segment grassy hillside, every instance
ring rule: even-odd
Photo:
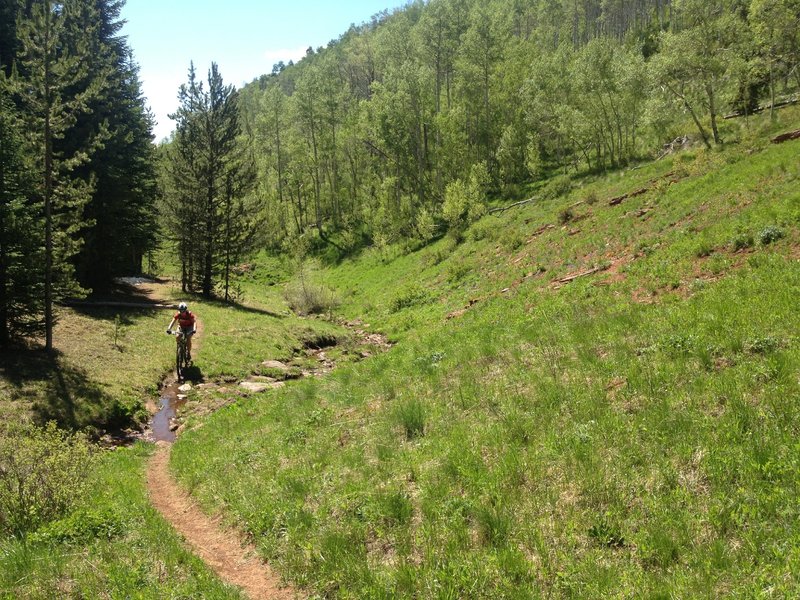
[[[197,558],[184,548],[180,538],[150,505],[144,483],[145,465],[152,448],[142,444],[130,449],[103,454],[90,480],[90,494],[81,500],[69,516],[38,531],[25,542],[12,539],[0,539],[0,598],[24,600],[62,598],[161,598],[200,597],[226,599],[243,598],[237,590],[224,584]]]
[[[776,125],[753,120],[737,142],[719,151],[689,151],[637,169],[578,181],[568,194],[491,215],[472,226],[460,245],[447,238],[411,254],[369,253],[319,274],[342,298],[341,314],[387,332],[399,344],[388,353],[340,370],[324,380],[309,380],[237,402],[178,439],[172,462],[184,483],[210,508],[225,507],[285,576],[325,597],[654,597],[795,595],[800,587],[798,416],[798,242],[800,234],[800,142],[769,145],[771,131],[798,127],[799,112],[785,111]]]
[[[245,530],[283,576],[321,597],[417,597],[794,596],[800,587],[798,399],[800,257],[800,142],[770,145],[770,134],[799,126],[800,111],[789,109],[775,125],[757,119],[722,151],[691,150],[627,172],[578,178],[564,194],[487,216],[468,230],[460,244],[448,237],[410,254],[389,247],[337,265],[305,270],[306,283],[334,288],[341,304],[335,316],[390,335],[397,345],[386,353],[353,363],[363,349],[349,342],[325,352],[341,366],[325,378],[312,377],[236,401],[208,418],[202,413],[225,402],[225,386],[191,397],[196,414],[173,450],[173,469],[208,510],[222,510]],[[141,474],[150,449],[142,445],[101,455],[86,496],[62,520],[0,545],[0,596],[31,598],[115,595],[237,597],[185,551],[148,505]],[[118,312],[93,308],[65,311],[55,339],[61,353],[53,363],[34,353],[4,357],[0,397],[3,420],[58,418],[64,425],[100,427],[138,411],[172,363],[173,342],[163,334],[170,310]],[[349,340],[353,335],[334,323],[291,316],[282,292],[293,285],[284,262],[260,255],[239,282],[246,306],[190,300],[204,327],[196,374],[208,381],[231,382],[262,370],[263,360],[304,361],[304,347],[318,339]],[[166,286],[161,297],[177,301],[178,291]]]

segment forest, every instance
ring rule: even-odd
[[[334,261],[370,246],[416,248],[448,232],[456,238],[496,202],[553,197],[570,189],[577,177],[655,159],[672,140],[687,138],[710,148],[724,144],[719,125],[722,118],[743,117],[796,101],[800,82],[800,0],[418,0],[352,28],[323,48],[310,48],[298,63],[280,64],[237,91],[213,63],[204,77],[190,64],[185,85],[176,91],[175,134],[159,147],[152,144],[152,120],[142,96],[135,58],[120,33],[122,0],[0,0],[0,345],[41,335],[50,349],[55,304],[106,285],[117,275],[153,270],[156,254],[180,265],[182,289],[229,300],[236,268],[254,250],[320,255]]]

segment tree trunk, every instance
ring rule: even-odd
[[[213,203],[213,185],[210,181],[208,184],[206,204],[206,223],[203,271],[202,293],[205,298],[211,298],[212,286],[213,264],[213,238],[214,234],[213,211],[214,208]]]
[[[283,195],[283,173],[281,155],[280,119],[279,108],[276,101],[275,114],[275,134],[276,144],[277,164],[278,186],[278,196],[281,207],[283,207],[284,200]]]
[[[50,52],[45,52],[44,66],[45,100],[44,138],[45,145],[44,152],[44,174],[45,182],[44,199],[45,221],[45,319],[46,338],[45,347],[49,353],[53,348],[53,324],[52,301],[53,269],[52,211],[53,165],[53,154],[51,124],[52,102],[50,83]],[[51,15],[46,15],[45,20],[46,25],[45,34],[45,44],[49,44],[50,37]]]
[[[229,279],[231,264],[232,227],[231,218],[232,207],[230,198],[228,198],[226,209],[226,241],[225,256],[224,279],[224,298],[225,302],[229,302]]]
[[[715,95],[713,87],[711,84],[706,84],[706,90],[709,101],[709,108],[712,130],[714,141],[717,145],[721,144],[721,141],[716,120],[716,114]]]
[[[770,61],[770,121],[775,121],[775,95],[774,72],[774,65],[772,61]]]
[[[0,347],[7,347],[10,339],[8,316],[8,308],[7,287],[8,283],[7,266],[7,254],[6,245],[2,237],[0,237]],[[2,187],[4,185],[5,177],[1,164],[0,167],[0,199],[4,193]],[[2,207],[0,207],[0,233],[4,231],[4,225]]]
[[[708,135],[701,123],[694,110],[684,95],[671,86],[667,85],[667,89],[683,102],[684,106],[690,114],[696,126],[707,149],[711,149],[711,145],[709,141]]]

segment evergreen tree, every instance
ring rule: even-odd
[[[141,272],[143,254],[156,246],[155,206],[155,160],[152,142],[152,118],[146,109],[138,78],[138,68],[132,58],[124,38],[118,35],[123,23],[118,18],[124,2],[120,0],[93,0],[99,22],[92,32],[93,61],[91,65],[92,76],[106,79],[104,90],[89,103],[90,111],[81,116],[74,130],[89,135],[102,124],[106,132],[102,146],[97,149],[91,162],[78,171],[85,178],[93,177],[95,182],[93,193],[83,212],[84,221],[91,224],[84,232],[85,243],[77,260],[79,281],[85,285],[93,287],[106,285],[113,276]],[[80,135],[71,135],[71,141],[80,141]]]
[[[48,0],[36,0],[28,3],[29,12],[19,16],[16,32],[19,40],[18,68],[9,81],[25,121],[29,144],[36,157],[37,193],[43,204],[45,249],[44,271],[44,304],[46,349],[51,351],[54,320],[53,302],[77,290],[71,260],[80,248],[83,224],[81,213],[92,194],[92,182],[75,176],[75,170],[87,162],[101,140],[98,130],[87,136],[85,145],[62,151],[58,146],[77,121],[78,116],[89,111],[90,103],[102,92],[105,82],[102,77],[93,77],[89,69],[92,59],[89,43],[91,28],[98,21],[93,7],[78,0],[55,2]]]
[[[22,5],[22,0],[0,0],[0,67],[4,72],[6,76],[10,75],[17,51],[17,38],[16,31],[17,17]]]
[[[19,118],[6,94],[0,88],[0,347],[6,347],[14,339],[41,333],[43,325],[43,246],[42,208],[34,203],[34,182],[31,176],[30,159],[24,152],[24,143],[19,124]]]
[[[253,170],[251,157],[237,147],[237,139],[241,132],[237,103],[238,95],[233,86],[225,85],[216,63],[212,63],[208,76],[208,91],[197,81],[194,66],[190,66],[188,84],[182,85],[179,93],[180,107],[172,118],[176,120],[176,133],[173,150],[169,154],[168,171],[172,179],[172,201],[168,208],[183,267],[183,287],[188,290],[198,286],[205,297],[211,297],[218,278],[222,274],[227,299],[230,268],[250,239],[253,223],[236,219],[250,212],[244,204],[244,198],[252,186]]]

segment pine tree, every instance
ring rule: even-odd
[[[29,3],[29,12],[19,16],[16,33],[19,41],[19,54],[15,72],[10,79],[11,88],[25,120],[28,142],[36,156],[37,193],[43,204],[45,249],[44,282],[45,341],[47,351],[52,350],[52,336],[54,321],[53,305],[56,300],[79,289],[74,280],[74,270],[70,261],[80,248],[80,234],[83,224],[80,213],[92,194],[92,182],[75,176],[75,170],[87,162],[102,137],[94,131],[82,147],[61,151],[58,145],[75,124],[79,115],[88,112],[90,104],[102,91],[105,81],[103,77],[92,77],[88,67],[91,63],[91,50],[86,40],[91,39],[89,30],[97,20],[92,7],[78,0],[59,2],[37,0]]]
[[[24,152],[24,143],[19,125],[19,117],[5,93],[0,89],[0,347],[6,347],[17,338],[39,334],[42,330],[43,294],[42,283],[44,279],[42,270],[44,245],[41,208],[32,201],[34,194],[34,182],[31,176],[30,159]]]
[[[190,66],[188,83],[182,86],[179,93],[180,107],[172,117],[176,122],[174,149],[168,154],[172,193],[171,204],[167,206],[183,267],[183,287],[191,289],[197,284],[204,297],[210,298],[219,276],[223,277],[227,300],[230,269],[233,261],[247,244],[250,225],[235,218],[248,212],[242,202],[254,181],[252,160],[237,147],[237,139],[241,131],[238,118],[238,94],[232,85],[225,85],[216,63],[212,63],[208,76],[208,90],[197,80],[194,65]]]
[[[93,61],[91,68],[94,77],[106,77],[107,83],[102,94],[98,94],[90,104],[91,111],[81,116],[75,129],[89,135],[101,125],[108,131],[101,148],[97,148],[91,163],[79,170],[83,178],[94,177],[95,183],[92,197],[84,210],[84,221],[92,224],[84,233],[85,243],[77,260],[78,276],[82,284],[94,287],[106,285],[113,276],[140,272],[143,255],[156,246],[155,206],[155,157],[152,142],[152,118],[146,108],[138,78],[138,68],[132,58],[124,37],[119,35],[122,24],[119,15],[124,2],[120,0],[92,0],[99,22],[92,32]],[[79,141],[81,136],[70,136]]]

